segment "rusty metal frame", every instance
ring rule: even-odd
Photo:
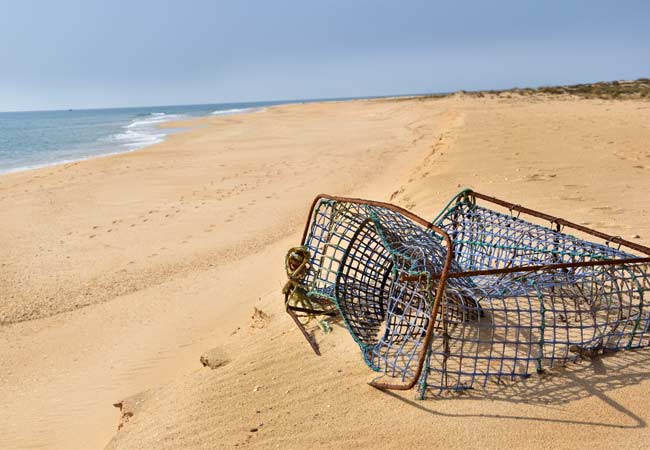
[[[571,228],[604,240],[608,243],[613,243],[641,252],[648,257],[603,260],[514,267],[498,269],[450,272],[454,252],[453,241],[446,231],[432,223],[401,207],[388,203],[361,199],[319,194],[312,203],[302,237],[302,244],[306,242],[315,208],[320,200],[327,200],[359,204],[363,204],[385,208],[401,214],[422,226],[433,231],[442,236],[447,245],[448,251],[442,272],[438,274],[432,274],[432,279],[439,279],[434,299],[431,316],[433,320],[429,321],[419,357],[418,365],[412,380],[405,384],[397,384],[385,383],[374,380],[368,383],[373,387],[383,390],[409,390],[414,387],[420,378],[427,352],[430,345],[447,279],[483,275],[492,275],[519,272],[532,272],[542,270],[549,270],[593,266],[599,266],[640,263],[650,263],[650,248],[642,245],[625,240],[618,236],[612,236],[569,221],[471,190],[466,190],[464,194],[477,199],[498,205],[513,211],[549,221],[560,232],[562,227]],[[402,276],[400,281],[419,281],[422,276]],[[314,343],[306,333],[302,327],[300,327],[315,351],[319,354]],[[289,313],[297,324],[301,325],[293,312],[288,309]]]
[[[549,221],[552,225],[556,225],[556,231],[561,231],[562,227],[571,228],[604,240],[608,243],[614,243],[650,256],[650,248],[624,239],[619,236],[612,236],[558,217],[553,216],[490,196],[469,190],[465,191],[465,193],[471,197],[501,206],[507,209]],[[472,276],[505,274],[519,272],[532,272],[542,270],[548,270],[625,264],[640,263],[650,263],[650,257],[637,257],[635,258],[613,259],[577,262],[513,267],[498,269],[475,270],[449,273],[446,278],[459,278]],[[417,281],[419,276],[403,276],[400,281]],[[433,278],[439,278],[442,274],[433,274]]]
[[[568,227],[602,239],[609,243],[614,243],[632,249],[650,256],[650,248],[645,246],[622,239],[620,236],[612,236],[598,231],[569,221],[558,217],[553,216],[509,202],[490,196],[469,190],[468,194],[473,197],[479,199],[504,207],[511,211],[516,211],[528,215],[549,221],[551,224],[555,224],[559,227]]]
[[[439,281],[433,303],[431,317],[435,319],[429,321],[418,359],[418,365],[415,373],[413,379],[406,384],[393,384],[380,382],[376,380],[372,380],[369,384],[378,389],[385,390],[409,390],[413,388],[419,379],[423,368],[429,345],[430,346],[437,315],[439,310],[446,283],[446,279],[453,259],[453,242],[447,232],[428,221],[399,206],[382,202],[353,198],[333,196],[325,194],[319,194],[312,203],[309,214],[302,237],[302,243],[305,244],[315,208],[320,201],[324,199],[333,201],[368,205],[386,208],[403,215],[424,227],[432,230],[443,237],[447,244],[448,250],[443,270],[439,276]]]

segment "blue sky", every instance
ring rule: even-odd
[[[529,86],[650,77],[650,1],[445,1],[282,1],[175,1],[68,0],[36,1],[0,0],[0,110],[20,110],[176,104],[383,95]]]

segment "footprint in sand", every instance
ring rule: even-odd
[[[251,319],[250,328],[265,328],[269,323],[271,319],[270,315],[254,306],[254,310]]]
[[[400,189],[393,192],[390,197],[390,201],[392,201],[403,193],[405,189],[404,187],[400,187]]]
[[[581,202],[585,200],[583,197],[579,196],[560,196],[560,200],[571,201]]]
[[[199,361],[204,367],[208,367],[213,370],[221,367],[227,365],[230,361],[230,359],[223,350],[216,348],[218,349],[213,349],[201,355]]]
[[[523,181],[528,182],[544,181],[548,181],[556,177],[558,175],[554,174],[551,174],[535,173],[533,174],[527,175],[523,177]]]

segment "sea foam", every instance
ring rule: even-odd
[[[162,142],[169,133],[159,127],[160,124],[185,118],[187,116],[180,114],[169,114],[162,112],[155,112],[143,117],[139,117],[123,127],[123,131],[110,136],[109,140],[116,142],[125,148],[132,149],[140,148]]]
[[[213,115],[224,115],[248,112],[260,111],[263,108],[231,108],[233,109],[220,110],[216,110],[211,113]]]
[[[231,114],[259,112],[267,107],[283,102],[256,102],[258,103],[227,104],[181,105],[124,108],[22,112],[18,113],[0,113],[0,173],[12,172],[64,163],[79,161],[98,156],[129,152],[161,142],[169,135],[182,129],[160,127],[166,122],[182,120],[195,117],[220,116]]]

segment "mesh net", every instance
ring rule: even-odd
[[[350,333],[358,344],[369,367],[395,382],[417,381],[421,391],[463,390],[506,379],[517,379],[581,357],[591,357],[601,352],[650,346],[650,267],[647,261],[585,266],[591,262],[639,258],[634,255],[601,244],[590,242],[516,217],[479,206],[461,196],[459,201],[441,213],[435,227],[423,226],[389,205],[323,198],[314,207],[304,243],[310,254],[310,261],[303,281],[308,296],[320,302],[331,302],[338,310]],[[565,266],[527,271],[506,271],[529,266],[559,265]],[[440,279],[445,267],[451,275],[445,282]],[[447,256],[451,250],[453,256],[446,267]],[[500,273],[475,273],[503,269]],[[434,308],[438,291],[438,309]]]

